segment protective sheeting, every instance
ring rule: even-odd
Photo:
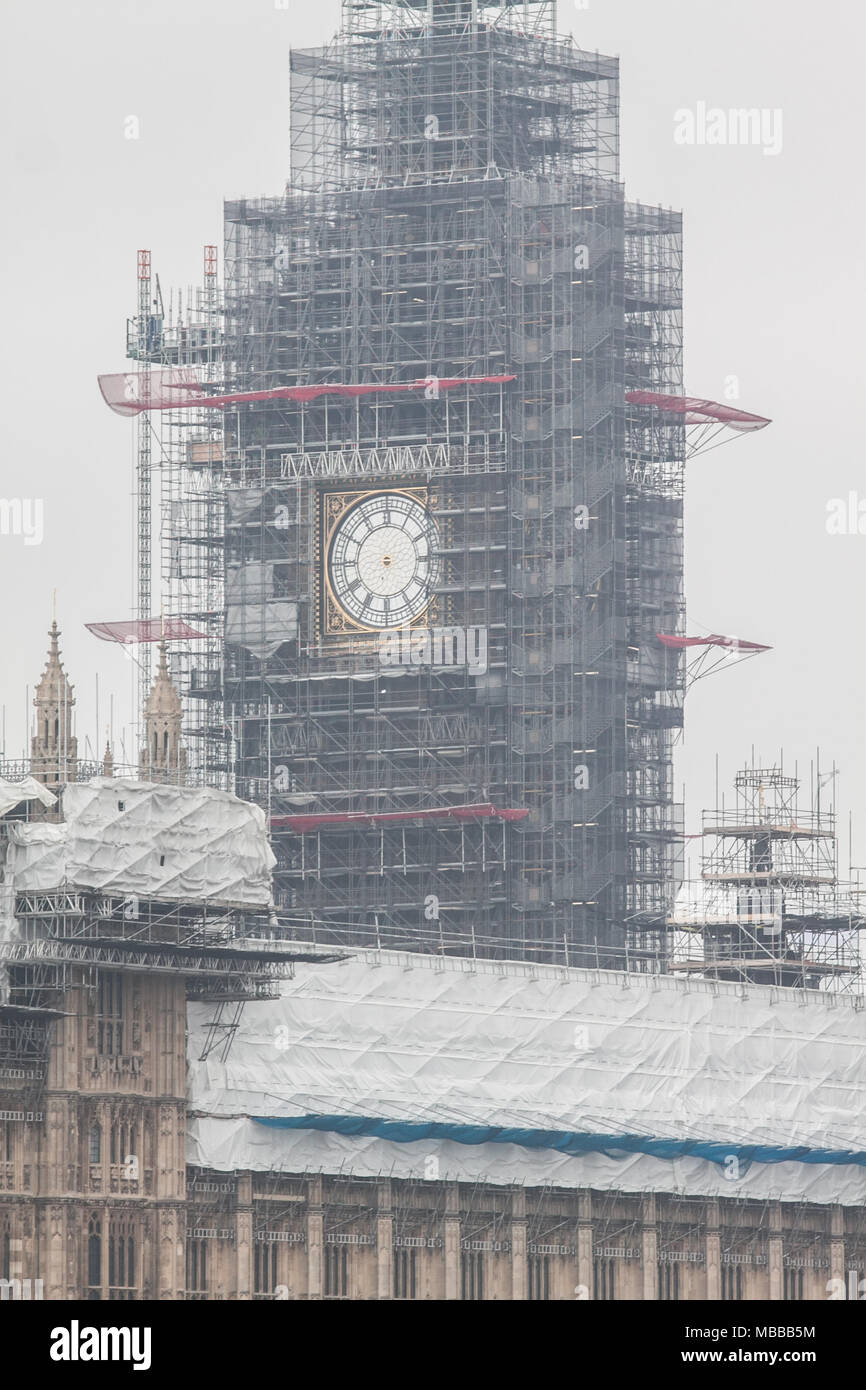
[[[226,581],[226,603],[225,636],[228,643],[241,646],[259,659],[268,659],[286,642],[296,640],[298,631],[298,605],[296,601],[274,597],[274,564],[265,562],[252,562],[228,571]]]
[[[265,495],[264,488],[231,488],[226,490],[227,518],[229,524],[241,525],[246,523],[249,518],[254,517],[261,506]]]
[[[264,907],[272,903],[271,876],[275,859],[268,843],[264,811],[226,792],[207,788],[189,788],[110,778],[100,778],[66,787],[63,797],[64,825],[10,825],[5,875],[19,891],[45,890],[65,886],[160,899],[214,901]]]
[[[4,945],[18,942],[20,938],[20,927],[14,915],[14,887],[10,884],[0,883],[0,955]],[[8,968],[0,958],[0,1004],[8,1002],[9,988]]]
[[[864,1016],[857,999],[678,979],[367,952],[344,962],[301,970],[277,1002],[247,1009],[227,1061],[197,1060],[209,1012],[203,1005],[190,1008],[190,1162],[221,1169],[345,1172],[421,1178],[430,1173],[453,1180],[566,1186],[851,1203],[866,1201],[866,1050],[863,1046]]]
[[[68,881],[66,851],[67,828],[65,824],[38,823],[12,824],[7,828],[8,843],[6,861],[6,877],[12,880],[14,887],[22,891],[37,891],[63,885]]]
[[[26,776],[21,781],[13,782],[0,778],[0,816],[4,815],[10,810],[25,801],[37,800],[47,807],[53,806],[56,802],[56,797],[44,786],[31,776]]]
[[[296,640],[298,631],[298,607],[296,603],[283,600],[277,600],[262,604],[226,605],[225,639],[228,644],[242,647],[260,660],[270,658],[284,643]]]
[[[14,886],[7,883],[0,883],[0,943],[18,939],[18,925],[14,915]]]

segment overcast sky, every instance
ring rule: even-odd
[[[723,785],[750,754],[807,766],[817,747],[838,765],[845,862],[849,808],[855,816],[855,862],[866,862],[866,755],[860,733],[864,672],[862,605],[866,536],[827,534],[827,501],[866,493],[861,440],[864,322],[862,151],[864,19],[850,0],[827,0],[819,9],[787,0],[589,0],[589,5],[562,0],[559,22],[582,46],[621,56],[623,171],[630,197],[684,209],[686,263],[686,382],[689,393],[721,399],[728,378],[737,377],[742,408],[773,417],[773,426],[695,461],[687,474],[686,539],[689,626],[770,643],[774,651],[694,686],[678,774],[687,786],[687,829],[696,830],[701,806],[711,804],[717,752]],[[124,367],[124,318],[134,312],[136,248],[149,247],[164,287],[199,282],[203,243],[222,243],[222,196],[279,193],[288,173],[288,48],[324,43],[338,24],[339,0],[277,5],[267,0],[5,0],[3,59],[3,379],[1,497],[43,499],[44,542],[26,547],[21,536],[0,535],[0,591],[3,595],[0,700],[6,707],[6,756],[20,756],[24,741],[25,692],[42,670],[54,588],[66,661],[79,695],[78,738],[95,740],[95,677],[100,674],[102,724],[114,689],[118,726],[129,717],[132,668],[121,652],[89,637],[85,621],[128,617],[133,598],[132,426],[106,410],[96,388],[96,374]],[[676,143],[675,112],[699,106],[781,111],[781,148]],[[140,139],[124,138],[129,115],[140,122]]]

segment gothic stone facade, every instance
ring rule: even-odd
[[[0,1276],[48,1299],[183,1298],[186,1176],[185,1159],[186,1068],[185,989],[183,977],[93,969],[62,996],[63,1016],[53,1024],[44,1089],[32,1085],[27,1066],[5,1066],[0,1077]]]
[[[0,1081],[0,1274],[3,1296],[104,1300],[428,1299],[437,1300],[819,1299],[849,1297],[866,1286],[866,1211],[785,1203],[458,1184],[430,1175],[417,1181],[199,1170],[186,1167],[186,1006],[183,979],[132,972],[95,971],[66,992],[54,1030],[45,1089],[25,1092],[25,1069],[4,1068]]]

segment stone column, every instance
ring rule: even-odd
[[[658,1243],[657,1220],[657,1200],[655,1194],[651,1194],[644,1199],[643,1206],[642,1250],[643,1284],[643,1300],[648,1301],[658,1301]]]
[[[587,1291],[585,1295],[577,1294],[591,1299],[594,1297],[594,1239],[592,1205],[592,1192],[580,1192],[578,1196],[577,1261],[578,1285]]]
[[[154,1243],[153,1229],[154,1225],[154,1213],[148,1212],[142,1216],[140,1227],[141,1269],[141,1299],[148,1302],[155,1298]],[[185,1265],[186,1233],[187,1218],[186,1211],[182,1209],[181,1218],[184,1240],[184,1267]],[[183,1289],[185,1290],[185,1266]]]
[[[48,1205],[45,1213],[44,1232],[44,1262],[41,1267],[45,1269],[43,1294],[46,1300],[65,1300],[68,1296],[66,1285],[67,1223],[67,1208],[64,1204]]]
[[[844,1224],[844,1209],[839,1205],[833,1205],[830,1209],[830,1231],[829,1252],[830,1266],[828,1272],[828,1280],[841,1280],[844,1286],[847,1276],[845,1255]],[[851,1297],[851,1291],[846,1288],[846,1297]]]
[[[519,1188],[512,1193],[511,1202],[511,1271],[512,1299],[522,1301],[528,1299],[527,1240],[527,1231],[525,1189]]]
[[[768,1260],[769,1264],[769,1300],[783,1301],[784,1291],[782,1222],[782,1210],[780,1201],[773,1201],[769,1206]]]
[[[78,1111],[66,1097],[46,1097],[42,1105],[45,1118],[43,1142],[39,1152],[32,1190],[60,1196],[68,1192],[73,1184],[80,1185],[85,1192],[89,1192],[89,1184],[86,1151],[79,1172],[78,1167],[79,1154]]]
[[[445,1300],[459,1300],[461,1295],[461,1232],[458,1184],[448,1184],[446,1195],[446,1209],[444,1221],[445,1293]]]
[[[158,1256],[158,1290],[157,1297],[161,1302],[184,1298],[185,1285],[186,1207],[167,1203],[157,1208]],[[106,1233],[108,1229],[108,1212],[103,1223]],[[104,1264],[107,1259],[107,1244],[104,1243]]]
[[[708,1301],[719,1301],[721,1297],[721,1251],[720,1222],[720,1205],[718,1199],[711,1199],[707,1201],[706,1214],[705,1260],[706,1274],[706,1287],[705,1296]]]
[[[323,1292],[323,1230],[322,1177],[318,1176],[307,1180],[307,1254],[308,1276],[308,1298],[313,1299],[321,1299]]]
[[[154,1168],[154,1192],[158,1199],[173,1199],[186,1194],[178,1191],[179,1175],[178,1152],[180,1136],[185,1125],[179,1113],[180,1108],[176,1102],[168,1101],[157,1106],[155,1122],[156,1150]],[[138,1122],[143,1129],[144,1122],[143,1110]]]
[[[390,1179],[378,1182],[377,1191],[378,1210],[377,1217],[377,1296],[380,1300],[393,1298],[394,1265],[392,1192]]]
[[[236,1264],[234,1281],[237,1301],[250,1301],[253,1287],[253,1261],[254,1255],[253,1242],[252,1179],[250,1174],[238,1175],[236,1206],[236,1237],[235,1248]]]

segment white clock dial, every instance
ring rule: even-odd
[[[437,571],[436,546],[439,531],[424,505],[413,496],[376,492],[354,505],[339,522],[332,539],[328,557],[329,575],[332,592],[344,611],[357,622],[375,629],[397,627],[415,619],[429,603]]]

